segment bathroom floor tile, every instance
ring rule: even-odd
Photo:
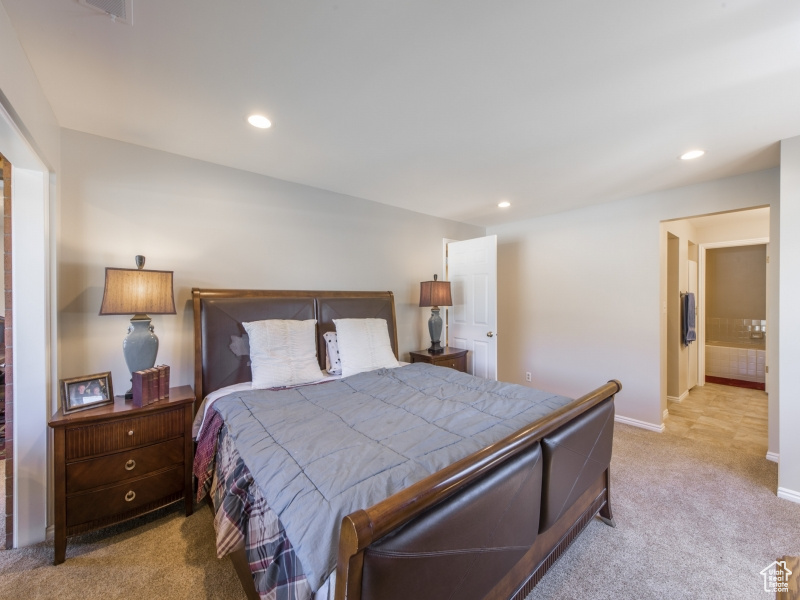
[[[733,448],[764,457],[767,451],[767,394],[763,391],[708,383],[702,387],[695,387],[681,403],[671,402],[668,407],[669,415],[665,422],[665,434],[672,435],[704,443]]]
[[[670,403],[668,409],[670,415],[674,415],[681,416],[695,420],[704,414],[704,411],[702,405],[696,406],[687,406],[685,401],[682,403]]]

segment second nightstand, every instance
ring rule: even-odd
[[[410,352],[410,363],[423,362],[439,366],[451,368],[463,372],[467,373],[467,350],[446,346],[441,354],[431,354],[426,350],[414,351]]]

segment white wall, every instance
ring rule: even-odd
[[[778,495],[800,503],[800,437],[797,432],[800,421],[800,333],[800,237],[800,148],[800,137],[795,137],[781,142],[781,173],[780,180],[781,202],[780,227],[780,300],[779,304],[780,332],[773,327],[768,335],[774,339],[777,332],[779,351],[778,361],[772,360],[771,365],[779,364],[780,398],[780,452],[778,482]]]
[[[19,168],[38,169],[37,157],[53,172],[57,172],[59,164],[60,132],[56,118],[39,84],[36,76],[18,39],[12,23],[2,3],[0,3],[0,66],[0,102],[15,123],[22,131],[24,141],[3,137],[0,151]],[[19,143],[30,146],[32,153],[27,149],[16,149]],[[13,161],[9,153],[14,155]]]
[[[666,364],[661,331],[667,325],[662,310],[661,265],[666,256],[665,241],[660,234],[660,221],[755,206],[777,205],[779,201],[779,171],[774,169],[656,193],[612,203],[491,228],[486,233],[498,235],[500,324],[499,329],[500,379],[524,384],[524,371],[532,371],[534,386],[573,396],[582,394],[614,377],[624,384],[617,403],[618,414],[658,429],[661,425]]]
[[[718,218],[704,219],[702,225],[695,224],[695,232],[697,244],[702,244],[770,238],[770,209],[757,209],[740,214],[747,214],[747,219],[727,220],[724,215]]]
[[[419,308],[419,282],[441,271],[442,238],[463,239],[484,235],[483,229],[350,197],[69,130],[63,130],[62,240],[59,255],[60,377],[68,377],[111,370],[115,393],[125,392],[130,382],[121,349],[130,316],[98,316],[106,266],[133,268],[136,253],[147,256],[146,268],[173,270],[178,315],[153,315],[153,324],[160,341],[158,361],[171,365],[174,384],[193,384],[191,287],[278,289],[338,289],[391,290],[395,293],[401,359],[406,352],[428,346],[422,334],[429,312]]]

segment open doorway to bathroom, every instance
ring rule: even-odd
[[[766,317],[767,277],[767,244],[753,244],[749,245],[716,246],[705,248],[705,382],[765,391],[766,347],[767,323]]]
[[[768,207],[685,219],[662,223],[662,233],[666,238],[667,259],[665,277],[667,295],[667,409],[665,413],[665,432],[703,442],[731,447],[768,457],[769,424],[768,417],[768,396],[764,388],[768,366],[766,347],[769,319],[767,264],[770,216]],[[696,304],[696,341],[686,344],[681,337],[683,296],[693,291]]]

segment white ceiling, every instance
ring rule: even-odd
[[[567,0],[557,1],[395,0],[133,0],[133,26],[118,23],[71,0],[2,0],[61,126],[477,225],[491,225],[776,166],[779,140],[800,135],[800,2],[789,0]],[[245,120],[253,112],[263,113],[275,123],[271,130],[255,130]],[[689,163],[676,156],[696,146],[708,151],[705,157]],[[503,198],[513,202],[510,210],[496,208]]]

